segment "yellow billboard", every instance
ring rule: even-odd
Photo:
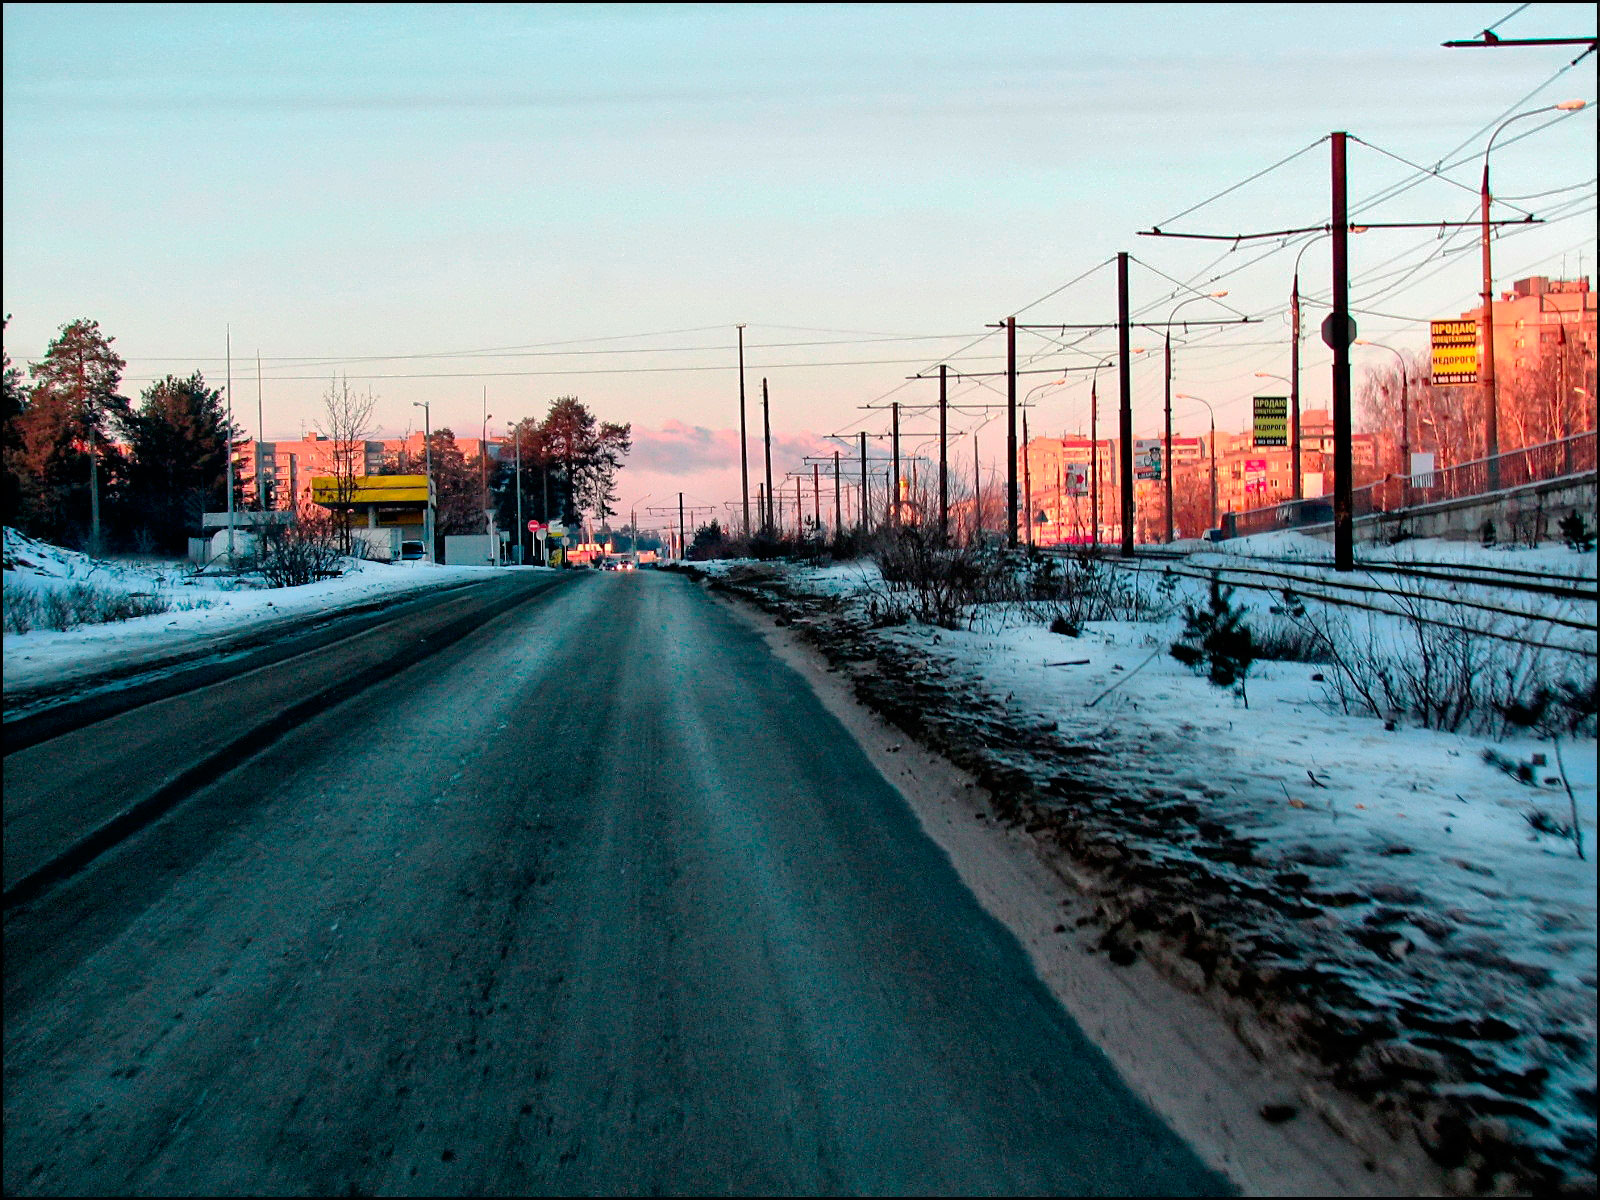
[[[1474,384],[1478,382],[1478,321],[1467,318],[1436,321],[1431,322],[1432,381],[1435,386]]]

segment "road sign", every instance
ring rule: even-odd
[[[537,520],[528,520],[527,527],[530,532],[536,533],[545,529],[545,524]]]
[[[1253,400],[1253,439],[1255,447],[1281,447],[1287,445],[1288,411],[1288,398],[1281,396],[1255,396]]]
[[[1465,385],[1478,383],[1478,322],[1473,319],[1431,321],[1432,382],[1436,386]]]
[[[1322,338],[1325,344],[1331,348],[1337,348],[1341,344],[1347,347],[1355,341],[1357,334],[1356,322],[1347,314],[1343,315],[1343,327],[1342,331],[1339,322],[1340,314],[1330,312],[1323,322],[1321,328]]]

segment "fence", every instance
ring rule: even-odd
[[[1596,471],[1596,431],[1591,431],[1412,476],[1393,475],[1352,492],[1352,516],[1356,518],[1482,495],[1537,483]],[[1331,495],[1312,499],[1295,500],[1223,516],[1223,536],[1230,537],[1329,523],[1334,519]]]

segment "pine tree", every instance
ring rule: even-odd
[[[1255,659],[1253,636],[1246,622],[1244,610],[1232,604],[1232,590],[1221,586],[1214,573],[1210,579],[1209,598],[1206,608],[1185,605],[1186,624],[1180,639],[1169,648],[1172,656],[1190,668],[1204,669],[1211,683],[1219,687],[1237,687],[1247,709],[1246,678]]]
[[[227,457],[231,434],[221,390],[208,386],[198,370],[183,380],[170,374],[143,390],[139,407],[125,422],[132,450],[129,478],[134,528],[148,530],[157,545],[168,550],[181,550],[195,496],[200,496],[202,508],[218,509],[225,504]]]

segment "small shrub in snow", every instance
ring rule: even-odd
[[[1518,728],[1534,730],[1550,741],[1555,754],[1559,778],[1569,798],[1570,822],[1566,829],[1580,859],[1584,859],[1584,853],[1575,797],[1565,769],[1560,737],[1574,734],[1595,721],[1598,684],[1592,679],[1587,685],[1566,681],[1557,690],[1541,686],[1527,699],[1512,699],[1499,706],[1509,724]]]
[[[6,582],[3,593],[4,631],[16,633],[28,633],[39,621],[39,615],[37,598],[33,591],[19,584]]]
[[[339,557],[339,526],[333,515],[306,511],[299,514],[293,524],[266,526],[260,550],[259,569],[268,587],[277,588],[305,585],[335,573]]]
[[[1232,590],[1221,585],[1214,573],[1210,583],[1208,603],[1204,608],[1191,605],[1185,607],[1185,627],[1179,641],[1170,646],[1170,654],[1185,665],[1198,670],[1203,669],[1211,683],[1219,687],[1237,687],[1238,693],[1248,709],[1246,679],[1256,655],[1252,632],[1246,621],[1244,610],[1232,603]]]
[[[1574,510],[1560,520],[1558,527],[1565,544],[1574,551],[1585,552],[1593,551],[1595,544],[1595,532],[1588,527],[1582,515]]]

